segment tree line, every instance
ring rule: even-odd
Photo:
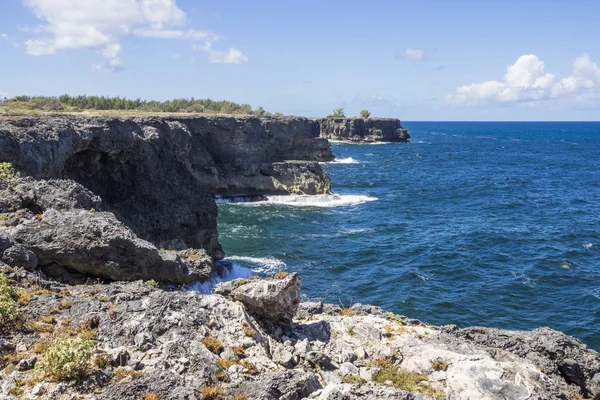
[[[74,111],[93,110],[124,110],[156,112],[184,112],[230,114],[241,114],[263,116],[283,116],[279,113],[272,114],[261,107],[254,109],[248,104],[241,104],[225,100],[217,101],[210,99],[181,98],[164,101],[143,100],[139,98],[135,99],[129,99],[122,97],[92,96],[83,95],[71,96],[66,94],[59,96],[18,96],[5,100],[9,104],[21,105],[27,108],[53,111],[70,110]]]

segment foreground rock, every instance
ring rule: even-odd
[[[317,162],[333,160],[328,140],[319,139],[319,124],[305,118],[270,118],[214,116],[204,117],[150,117],[128,118],[76,116],[57,116],[41,116],[0,120],[0,162],[9,162],[24,175],[32,176],[37,179],[68,178],[80,184],[102,198],[107,210],[112,212],[137,235],[160,248],[177,249],[194,248],[203,249],[216,260],[223,256],[217,233],[217,208],[213,196],[217,194],[310,194],[327,193],[330,189],[329,177]]]
[[[339,141],[358,142],[408,142],[410,139],[410,132],[401,126],[400,120],[389,118],[369,118],[365,119],[356,117],[332,118],[331,117],[318,120],[320,125],[320,137],[327,139]]]
[[[300,301],[300,294],[301,280],[300,276],[296,273],[289,274],[285,273],[275,275],[275,279],[269,280],[263,280],[259,279],[255,280],[238,279],[228,282],[218,284],[215,288],[215,293],[222,295],[236,301],[243,303],[250,313],[257,315],[265,319],[278,322],[290,323],[297,311]]]
[[[277,322],[259,316],[240,302],[218,295],[203,295],[196,292],[167,291],[139,282],[69,286],[46,280],[43,275],[34,275],[21,269],[4,267],[5,273],[29,293],[28,304],[20,307],[27,320],[26,328],[0,338],[0,398],[160,399],[318,399],[322,400],[359,399],[599,399],[600,355],[577,340],[547,328],[525,333],[482,328],[435,327],[370,306],[356,305],[348,309],[318,302],[301,303],[292,323]],[[94,350],[87,360],[88,370],[76,379],[61,382],[49,377],[35,379],[56,341],[64,336],[94,338]],[[251,282],[258,296],[258,288],[274,288],[274,296],[285,290],[286,282],[296,282],[296,277],[289,275],[274,286],[268,281]]]
[[[213,262],[204,250],[161,251],[152,244],[139,238],[110,212],[98,211],[104,208],[102,200],[77,183],[66,180],[47,180],[36,181],[30,178],[25,178],[14,181],[0,189],[0,260],[13,266],[23,267],[31,271],[39,267],[48,275],[67,281],[78,278],[72,273],[79,274],[81,280],[100,278],[114,280],[154,280],[182,284],[207,280],[212,271]]]

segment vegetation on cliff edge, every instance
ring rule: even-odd
[[[156,101],[139,99],[128,99],[123,97],[95,96],[80,95],[72,96],[66,95],[57,96],[19,96],[3,101],[0,105],[8,110],[74,112],[89,110],[108,110],[154,112],[163,112],[170,113],[174,112],[191,113],[224,114],[232,114],[265,116],[282,116],[283,114],[277,113],[273,114],[259,107],[254,110],[249,104],[241,104],[225,100],[217,101],[210,99],[180,98],[164,101]]]

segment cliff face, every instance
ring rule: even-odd
[[[148,117],[132,118],[64,116],[45,116],[0,121],[0,161],[11,163],[24,174],[39,179],[61,178],[74,180],[102,198],[104,206],[141,237],[161,247],[178,249],[187,247],[204,249],[214,258],[222,258],[217,232],[217,208],[213,196],[217,194],[279,194],[298,193],[315,194],[328,192],[330,185],[329,177],[317,163],[334,159],[327,140],[319,139],[319,124],[304,118],[262,119],[251,117]]]
[[[333,140],[357,142],[408,142],[410,139],[410,132],[401,126],[400,120],[396,119],[378,118],[369,118],[365,119],[356,117],[348,118],[326,118],[318,120],[320,127],[320,137]]]

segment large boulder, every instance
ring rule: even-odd
[[[218,284],[215,288],[215,293],[225,296],[233,300],[243,303],[250,313],[257,315],[268,320],[289,323],[291,322],[298,309],[300,298],[301,277],[296,273],[292,273],[281,279],[263,280],[253,280],[237,279],[233,281]]]
[[[147,280],[151,279],[179,284],[190,283],[207,279],[212,265],[207,255],[197,254],[192,258],[194,263],[185,264],[176,253],[162,253],[152,244],[139,238],[111,213],[77,210],[62,212],[51,208],[38,218],[25,221],[11,230],[15,241],[35,253],[40,265],[56,264],[67,269],[94,276],[112,280]],[[196,263],[200,258],[205,263]],[[188,268],[192,264],[199,268]]]

